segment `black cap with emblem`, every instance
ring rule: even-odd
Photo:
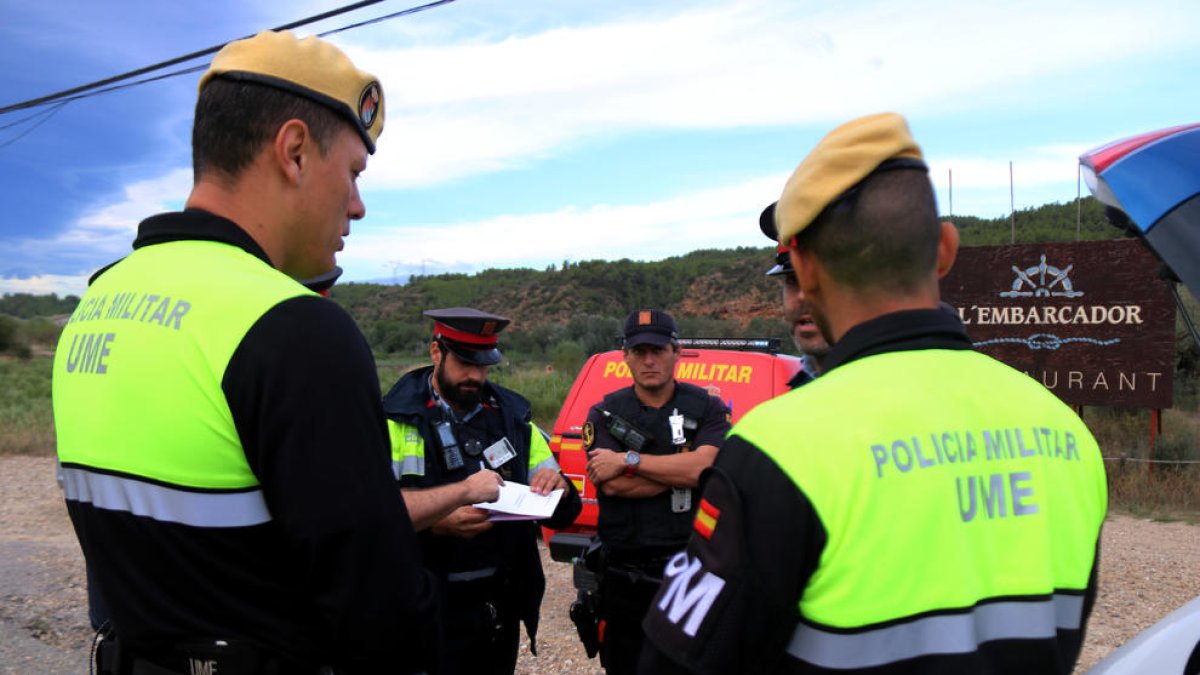
[[[471,308],[456,307],[451,308],[428,310],[422,313],[435,321],[434,332],[434,340],[465,362],[478,365],[488,366],[498,364],[502,358],[501,352],[497,349],[499,333],[510,323],[510,319]]]
[[[678,340],[678,331],[676,323],[670,314],[656,309],[636,310],[628,315],[624,324],[624,347],[629,348],[643,344],[650,344],[658,346],[665,346]]]
[[[774,265],[764,274],[768,276],[776,276],[794,273],[787,247],[779,245],[775,222],[775,211],[777,202],[773,202],[764,209],[760,215],[759,221],[760,229],[776,246],[777,252]]]
[[[342,268],[335,265],[332,270],[321,275],[302,280],[300,281],[306,288],[323,296],[328,297],[331,289],[343,272]]]

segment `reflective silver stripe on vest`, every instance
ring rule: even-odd
[[[550,457],[536,465],[533,469],[530,476],[532,479],[532,474],[536,474],[540,469],[549,469],[555,472],[559,472],[560,468],[556,460],[552,457]]]
[[[981,643],[1007,639],[1053,639],[1058,629],[1075,630],[1080,628],[1083,596],[1055,594],[1053,599],[1027,602],[1011,601],[983,604],[966,613],[924,617],[905,623],[849,634],[831,632],[800,624],[794,632],[787,651],[791,656],[821,667],[836,669],[868,668],[925,655],[975,652]]]
[[[400,461],[393,460],[392,465],[394,476],[398,480],[404,475],[416,475],[421,476],[425,475],[425,459],[423,455],[407,455]]]
[[[67,500],[89,503],[98,508],[127,512],[159,521],[179,523],[199,527],[242,527],[262,524],[272,520],[260,489],[238,492],[195,492],[149,483],[135,479],[104,474],[73,467],[59,467],[59,480]]]
[[[472,571],[451,573],[447,574],[447,581],[452,582],[462,582],[491,577],[497,572],[497,567],[488,567]]]

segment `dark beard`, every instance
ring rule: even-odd
[[[439,368],[436,373],[438,388],[441,396],[455,409],[461,412],[473,410],[481,401],[482,391],[482,383],[475,389],[461,387],[450,382],[445,378],[443,370]]]

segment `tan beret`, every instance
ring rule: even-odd
[[[199,84],[200,91],[216,76],[255,82],[279,88],[300,95],[327,106],[343,116],[357,129],[370,153],[374,153],[375,145],[384,125],[384,101],[382,88],[375,76],[358,69],[340,49],[316,37],[297,38],[289,31],[263,31],[253,37],[229,43],[217,53]]]
[[[921,151],[912,136],[906,121],[902,116],[894,113],[883,113],[857,119],[838,127],[827,134],[798,166],[787,182],[775,210],[776,229],[780,243],[785,244],[811,224],[826,207],[889,160],[904,159],[917,161],[909,163],[915,168],[924,168]]]

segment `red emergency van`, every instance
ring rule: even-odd
[[[774,339],[683,338],[675,375],[678,380],[700,386],[725,402],[735,424],[744,413],[760,403],[788,391],[787,383],[802,367],[800,357],[778,354],[780,340]],[[597,515],[596,487],[586,478],[587,455],[583,448],[582,428],[590,408],[610,392],[633,383],[620,349],[593,355],[584,365],[564,401],[551,435],[550,446],[564,473],[575,485],[582,497],[583,509],[573,525],[561,531],[543,530],[554,560],[568,563],[586,548],[596,531]]]

